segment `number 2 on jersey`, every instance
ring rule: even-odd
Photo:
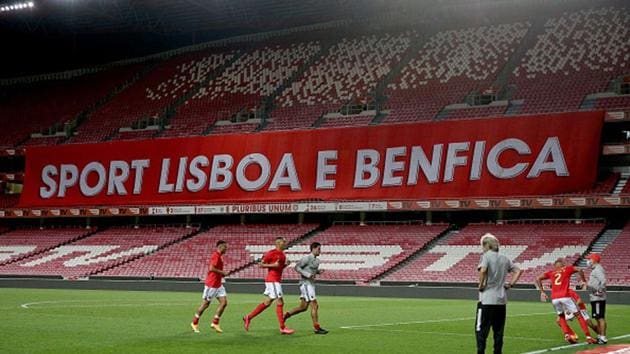
[[[555,274],[554,275],[555,278],[554,283],[555,285],[559,286],[561,285],[561,281],[562,273],[557,273]]]

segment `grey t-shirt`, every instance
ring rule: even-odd
[[[587,288],[589,292],[590,301],[606,301],[606,278],[605,273],[603,267],[598,263],[592,270],[587,284]]]
[[[493,251],[487,251],[482,255],[478,270],[482,267],[487,268],[487,276],[486,285],[484,291],[479,292],[479,301],[484,305],[503,305],[507,303],[507,294],[504,286],[507,274],[514,271],[516,268],[510,259],[503,255]]]
[[[306,283],[311,284],[313,283],[311,277],[319,273],[319,267],[320,263],[319,259],[312,254],[308,254],[310,255],[304,257],[300,259],[298,263],[296,264],[295,269],[301,276],[300,284]]]

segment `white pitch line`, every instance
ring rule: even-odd
[[[360,328],[354,328],[352,329],[364,331],[387,332],[403,333],[422,334],[440,335],[451,336],[467,337],[471,337],[471,334],[457,333],[448,332],[428,331],[399,330],[387,329]],[[529,337],[511,336],[504,336],[505,339],[513,339],[534,341],[538,342],[543,341],[555,342],[557,340],[551,339],[545,339]]]
[[[523,353],[524,354],[539,354],[548,352],[561,350],[563,349],[574,348],[587,345],[589,343],[583,342],[581,343],[574,344],[568,345],[566,345],[550,348],[534,351]],[[625,335],[618,336],[616,337],[608,338],[608,341],[621,339],[630,337],[630,333]]]
[[[404,322],[384,323],[378,324],[358,325],[343,326],[339,328],[346,329],[354,329],[376,327],[397,326],[401,325],[420,324],[434,323],[453,322],[472,320],[476,320],[476,317],[462,317],[460,318],[438,319],[432,320],[410,321]],[[508,316],[508,318],[521,317],[526,317],[542,315],[548,315],[553,313],[551,312],[542,312],[538,313],[520,314]]]

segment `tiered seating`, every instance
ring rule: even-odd
[[[320,49],[319,44],[315,42],[306,42],[287,45],[280,45],[266,46],[245,55],[237,60],[218,77],[210,81],[209,85],[198,92],[188,101],[178,109],[178,113],[170,122],[170,129],[164,131],[162,136],[177,136],[201,134],[218,120],[228,118],[243,109],[251,109],[261,104],[263,98],[271,94],[304,63]]]
[[[480,237],[486,233],[493,233],[501,242],[500,252],[509,257],[525,271],[521,279],[522,283],[531,283],[538,276],[549,269],[557,258],[564,258],[570,265],[578,259],[602,230],[604,225],[600,223],[578,224],[558,223],[560,224],[514,224],[500,225],[488,224],[467,226],[458,233],[441,242],[426,253],[385,278],[384,281],[427,282],[478,282],[478,276],[477,268],[481,256]]]
[[[220,134],[241,133],[245,133],[254,132],[259,125],[258,123],[234,123],[236,124],[224,125],[215,125],[209,134]]]
[[[394,266],[415,251],[422,247],[440,233],[446,229],[446,225],[371,225],[367,226],[345,225],[336,225],[317,235],[304,241],[301,245],[295,246],[287,250],[287,256],[294,264],[302,257],[308,253],[308,245],[315,241],[322,243],[321,268],[326,271],[318,278],[324,280],[334,280],[367,281],[384,271]],[[246,268],[233,276],[239,278],[263,278],[266,271],[256,265]],[[260,246],[253,245],[248,248],[258,257],[269,248],[259,244]],[[291,269],[287,269],[284,277],[288,279],[298,279],[298,274]]]
[[[77,134],[68,141],[72,143],[91,142],[97,142],[109,137],[117,138],[118,129],[122,127],[129,127],[136,121],[144,117],[156,117],[172,102],[192,88],[194,84],[203,81],[208,74],[221,65],[231,57],[234,53],[210,53],[199,52],[175,57],[160,64],[139,80],[118,94],[109,102],[94,112],[78,127]]]
[[[325,119],[319,127],[331,127],[354,126],[367,125],[375,118],[375,114],[358,114],[354,115],[345,115],[333,117],[329,117]]]
[[[600,180],[597,181],[595,185],[591,188],[573,193],[570,195],[593,195],[598,194],[607,195],[612,193],[620,177],[620,173],[610,173]]]
[[[330,49],[329,53],[314,64],[289,87],[285,88],[281,95],[277,98],[275,104],[276,108],[272,113],[274,121],[267,125],[267,130],[289,129],[309,127],[324,113],[336,111],[345,103],[356,97],[365,97],[390,70],[393,65],[400,60],[401,56],[407,49],[411,40],[415,33],[406,32],[394,35],[375,35],[351,39],[344,39]]]
[[[38,145],[48,145],[59,142],[56,138],[41,140],[41,138],[29,139],[31,133],[39,133],[58,123],[62,124],[72,120],[82,111],[92,105],[129,79],[138,70],[140,66],[130,66],[109,70],[72,79],[41,83],[26,87],[18,87],[12,90],[19,93],[11,95],[4,104],[0,104],[0,124],[11,129],[3,129],[0,135],[0,147],[12,147],[21,143],[27,146]]]
[[[64,136],[47,136],[43,137],[31,138],[30,139],[20,145],[21,147],[42,146],[51,146],[61,144],[67,138]]]
[[[616,96],[601,98],[597,98],[595,109],[614,110],[630,110],[630,95],[625,95],[623,96]]]
[[[135,257],[153,252],[161,247],[181,239],[195,230],[183,227],[144,227],[138,228],[114,227],[69,244],[57,247],[46,252],[15,262],[0,267],[0,274],[33,275],[60,275],[66,278],[75,278],[89,275],[108,268],[125,262]]]
[[[543,34],[539,36],[537,42],[525,55],[521,63],[514,71],[513,83],[518,87],[513,99],[524,99],[520,113],[531,113],[554,112],[577,110],[587,94],[605,91],[609,81],[627,72],[630,62],[630,13],[624,8],[609,7],[579,11],[548,20]]]
[[[216,242],[221,239],[228,241],[228,250],[224,257],[225,269],[229,271],[240,268],[253,261],[253,256],[245,249],[249,244],[262,245],[269,249],[273,248],[273,243],[276,237],[283,236],[289,241],[293,241],[317,227],[317,225],[222,225],[211,229],[186,240],[165,248],[153,254],[104,272],[98,276],[146,276],[196,278],[204,279],[207,273],[207,264],[211,253],[215,248]]]
[[[474,89],[483,90],[489,88],[499,71],[505,64],[527,31],[529,25],[525,22],[492,26],[487,26],[441,32],[430,38],[418,53],[402,70],[398,77],[387,87],[386,94],[389,98],[387,103],[390,113],[384,122],[395,122],[432,119],[446,105],[461,102],[466,95]]]
[[[81,228],[75,228],[37,229],[33,228],[31,229],[19,229],[7,232],[0,235],[0,265],[22,259],[72,241],[85,235],[86,233],[94,231]],[[4,267],[0,267],[0,274],[11,274],[3,271]],[[1,230],[6,232],[6,229]]]
[[[627,225],[614,241],[607,246],[602,253],[602,259],[601,263],[605,270],[607,278],[608,285],[621,285],[626,286],[630,285],[630,225]]]
[[[473,107],[449,110],[447,115],[445,119],[462,119],[471,118],[494,117],[501,116],[506,110],[507,106],[481,106],[477,107]]]

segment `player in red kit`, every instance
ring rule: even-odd
[[[259,265],[269,271],[265,279],[265,290],[264,294],[266,297],[263,302],[256,307],[252,312],[243,318],[245,331],[248,331],[252,319],[265,310],[277,299],[276,312],[280,328],[280,333],[289,335],[294,333],[294,330],[286,327],[285,324],[283,310],[283,296],[281,284],[282,275],[283,271],[290,263],[283,252],[286,247],[286,241],[282,236],[275,239],[275,248],[264,255]]]
[[[224,270],[223,256],[227,250],[227,241],[219,240],[216,245],[217,249],[212,254],[208,266],[208,272],[205,281],[205,285],[202,297],[202,302],[194,316],[191,325],[194,332],[199,334],[199,320],[204,311],[208,308],[213,298],[217,298],[219,302],[215,315],[212,321],[211,326],[218,334],[223,332],[219,324],[220,318],[224,311],[227,304],[227,296],[225,288],[222,284],[222,278],[228,274]]]
[[[548,297],[542,285],[542,280],[549,279],[551,282],[551,295],[552,303],[558,316],[558,322],[562,330],[565,335],[565,339],[570,342],[575,342],[576,339],[573,332],[567,324],[565,312],[573,314],[578,320],[588,343],[593,344],[598,342],[592,338],[590,334],[589,328],[585,320],[580,314],[574,300],[571,296],[570,289],[570,279],[573,273],[578,273],[583,285],[587,281],[582,270],[571,265],[565,266],[563,259],[559,259],[554,262],[554,270],[546,272],[538,277],[535,284],[541,293],[541,301],[546,301]]]

